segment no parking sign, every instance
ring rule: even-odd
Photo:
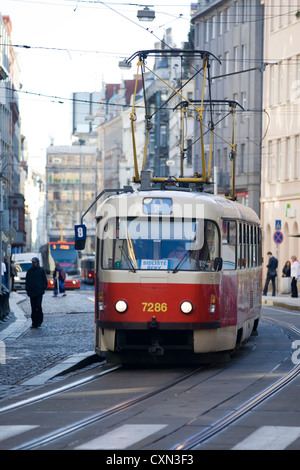
[[[282,243],[283,239],[283,235],[281,231],[276,231],[274,234],[273,238],[274,238],[275,243],[279,244]]]

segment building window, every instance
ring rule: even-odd
[[[298,134],[295,139],[295,179],[299,179],[300,173],[300,137]]]
[[[270,106],[273,106],[274,104],[274,99],[275,77],[275,65],[271,66],[270,71]]]
[[[237,0],[235,3],[235,24],[238,25],[240,20],[239,19],[239,3]]]
[[[245,70],[246,70],[247,66],[247,45],[242,45],[242,69]]]
[[[205,22],[205,42],[208,42],[209,41],[209,37],[210,31],[209,33],[210,22],[211,21],[207,20]]]
[[[211,39],[215,39],[216,35],[216,18],[214,15],[211,20],[212,21],[211,28]]]
[[[223,27],[224,17],[224,13],[222,10],[219,14],[219,35],[222,35],[223,33]]]
[[[290,58],[288,61],[288,72],[287,89],[287,100],[289,101],[291,100],[292,84],[292,71],[293,73],[292,66],[292,61]]]
[[[244,144],[241,144],[241,171],[242,173],[246,173],[246,144],[242,143]]]
[[[192,150],[193,140],[191,139],[187,139],[186,157],[187,158],[186,163],[187,161],[187,165],[192,165]]]
[[[286,180],[290,180],[290,176],[291,176],[290,172],[291,166],[291,145],[290,138],[287,138],[286,143],[286,176],[285,178]]]
[[[267,179],[269,183],[272,183],[272,173],[273,157],[272,146],[272,142],[271,140],[268,144],[268,149],[267,166]]]
[[[278,68],[279,79],[278,94],[278,99],[279,103],[282,103],[283,101],[283,95],[284,77],[284,71],[282,62],[280,62]]]
[[[227,52],[229,51],[225,52],[225,74],[228,74],[229,72],[229,52]]]
[[[247,20],[247,0],[243,0],[242,3],[242,23],[245,23]]]
[[[225,31],[229,31],[229,8],[227,8],[224,12],[224,17],[225,15],[224,19],[225,27]]]
[[[282,153],[282,145],[281,140],[278,140],[277,143],[277,180],[280,181],[281,181],[282,175],[281,169]]]
[[[238,46],[235,46],[234,49],[234,71],[237,72],[238,70]]]

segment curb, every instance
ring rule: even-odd
[[[300,305],[298,306],[292,305],[284,302],[269,300],[262,300],[262,304],[264,305],[268,305],[275,306],[291,310],[295,310],[300,311]]]
[[[31,324],[31,320],[27,318],[24,311],[17,305],[26,300],[26,296],[18,294],[11,293],[10,296],[9,301],[11,313],[15,315],[15,320],[8,326],[0,332],[0,340],[16,339],[25,331],[29,328]]]
[[[21,383],[22,386],[38,386],[42,385],[49,380],[53,378],[78,369],[94,363],[99,361],[98,357],[94,351],[90,351],[83,353],[75,354],[64,361],[60,363],[46,371]]]

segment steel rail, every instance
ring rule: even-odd
[[[219,433],[236,421],[238,420],[254,408],[276,393],[282,388],[288,384],[296,378],[300,372],[300,365],[296,365],[287,373],[278,380],[250,399],[235,410],[203,430],[193,435],[183,442],[176,444],[171,450],[192,450]],[[264,317],[264,320],[283,326],[300,335],[300,330],[296,327],[287,323],[278,321],[268,317]]]
[[[0,414],[10,411],[13,411],[21,407],[29,405],[51,397],[64,392],[80,386],[97,379],[102,376],[114,371],[121,367],[121,364],[117,364],[107,369],[82,379],[77,380],[71,383],[37,395],[19,401],[9,405],[4,406],[0,408]]]
[[[32,450],[46,445],[53,441],[64,437],[87,426],[94,424],[94,423],[126,409],[159,394],[198,373],[205,368],[210,367],[206,365],[196,369],[162,386],[156,388],[148,392],[140,394],[102,411],[90,417],[81,420],[75,423],[71,424],[32,440],[12,449],[13,450]]]

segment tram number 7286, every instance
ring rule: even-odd
[[[143,312],[166,312],[167,310],[167,303],[161,303],[155,302],[157,303],[147,302],[142,302],[142,308]]]

